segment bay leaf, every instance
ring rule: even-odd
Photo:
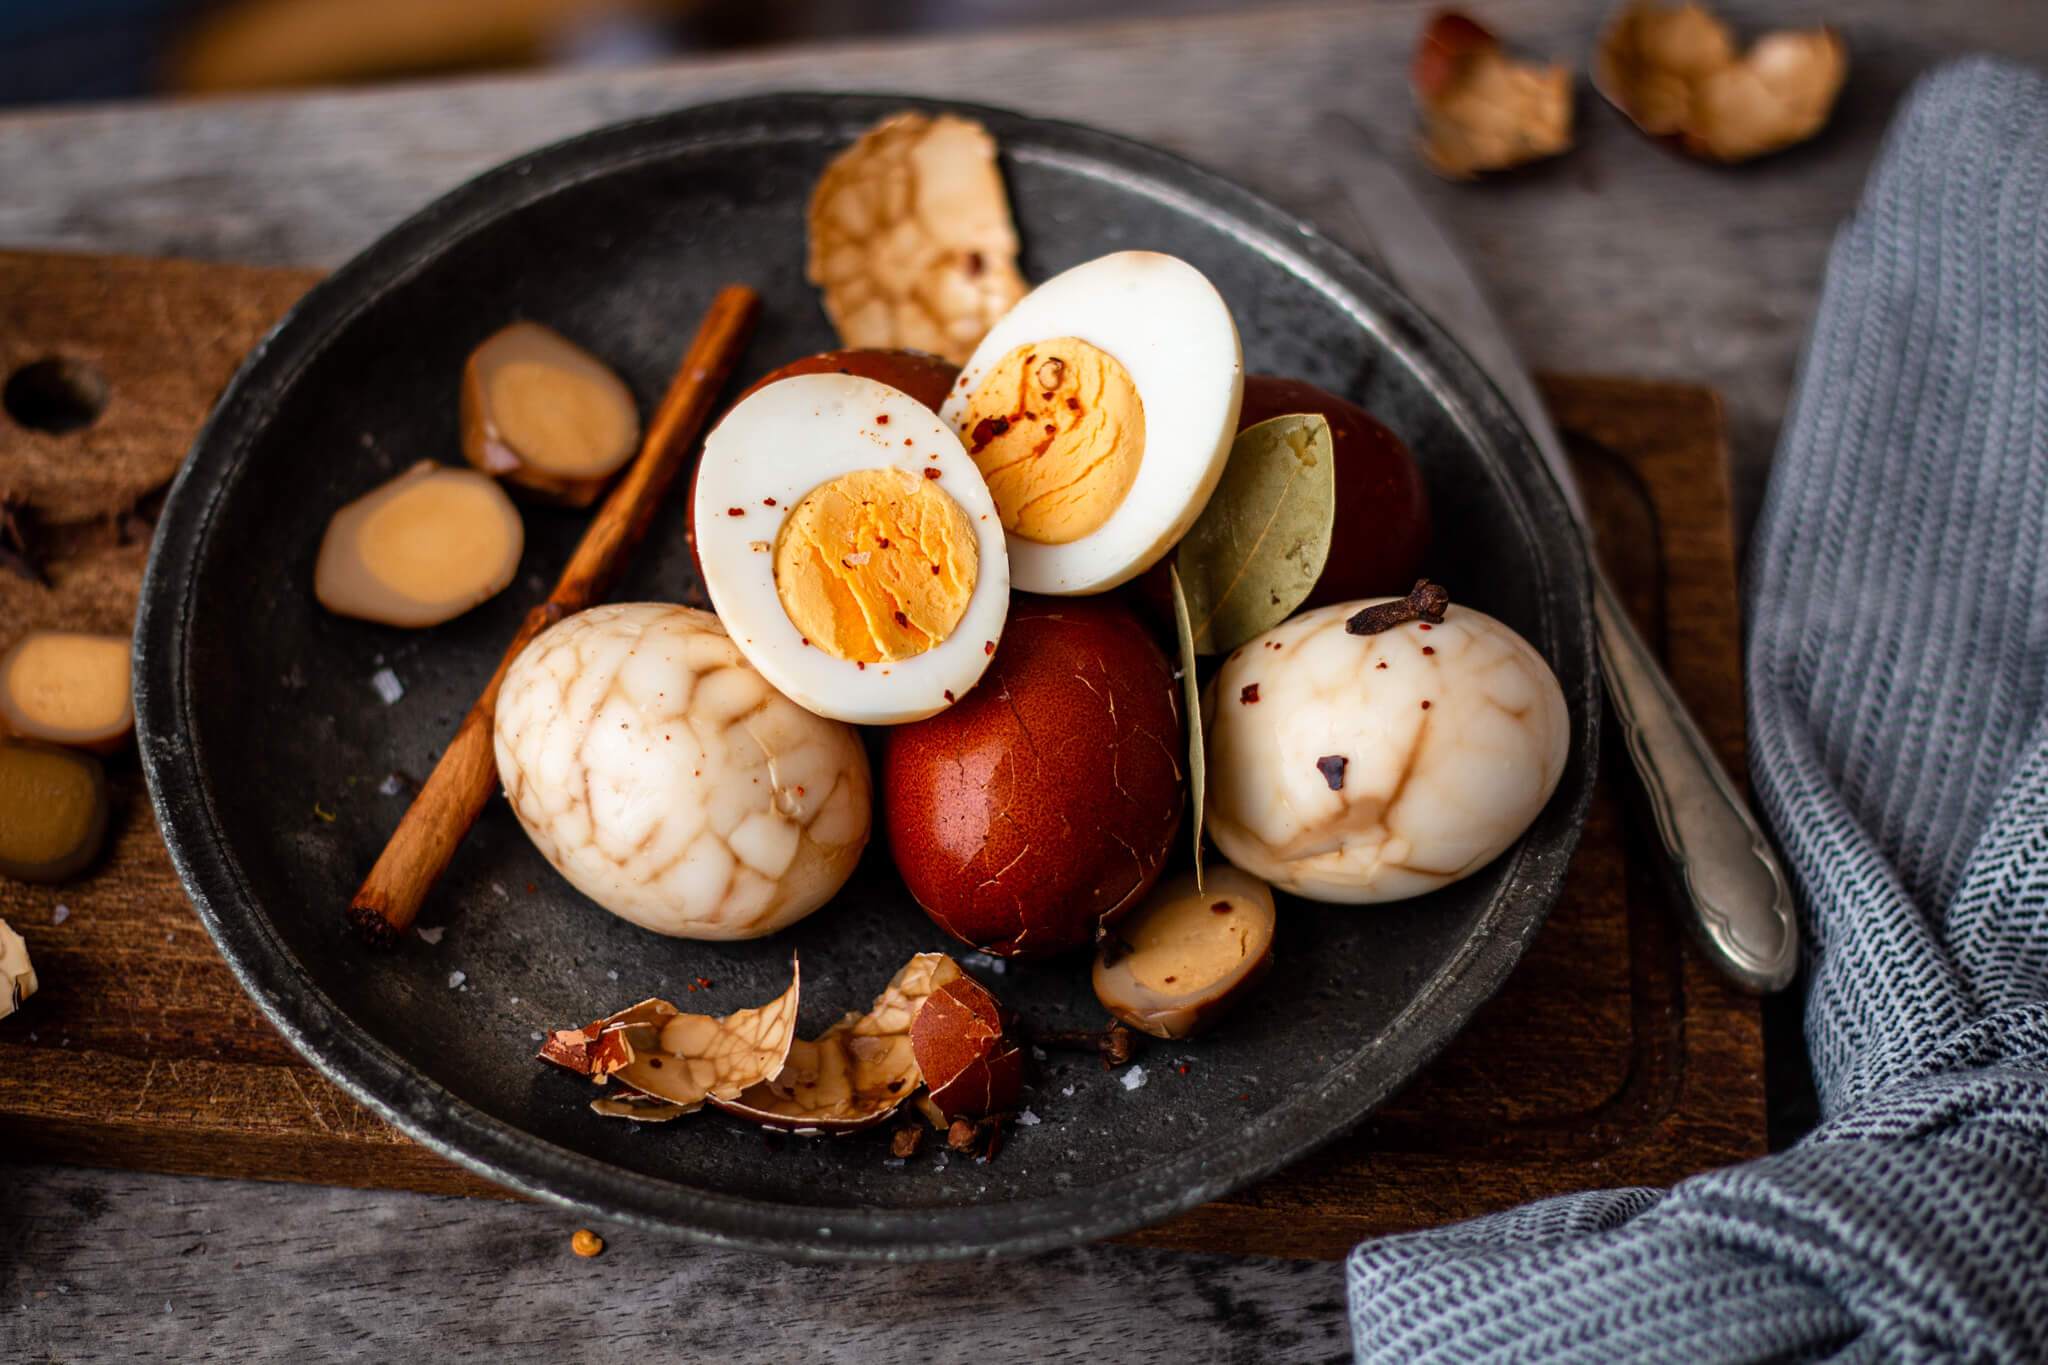
[[[1334,452],[1329,424],[1319,413],[1282,415],[1249,427],[1235,438],[1222,478],[1205,509],[1178,546],[1174,559],[1182,576],[1197,650],[1205,654],[1227,653],[1286,619],[1307,597],[1321,575],[1330,551],[1335,515]]]
[[[1177,568],[1169,564],[1169,576],[1178,641],[1188,728],[1188,759],[1193,838],[1194,873],[1198,894],[1202,889],[1202,842],[1206,779],[1205,746],[1195,643],[1187,599]]]

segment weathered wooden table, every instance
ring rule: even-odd
[[[1337,1267],[1100,1246],[992,1268],[796,1268],[626,1236],[598,1262],[570,1262],[562,1250],[573,1217],[533,1205],[0,1165],[0,1359],[277,1359],[391,1354],[421,1342],[443,1358],[615,1359],[630,1355],[848,1359],[1329,1359],[1347,1349]],[[1262,189],[1340,237],[1349,232],[1314,145],[1319,111],[1344,107],[1398,145],[1409,133],[1404,63],[1427,4],[1399,2],[952,41],[850,46],[642,71],[448,84],[377,93],[20,115],[0,119],[0,244],[331,266],[430,197],[499,159],[591,125],[700,99],[773,88],[881,89],[969,97],[1096,123],[1182,151]],[[1834,20],[1846,31],[1856,66],[1835,125],[1811,146],[1741,172],[1703,169],[1644,143],[1589,94],[1581,102],[1581,147],[1567,160],[1480,188],[1427,186],[1433,204],[1463,237],[1534,363],[1553,369],[1658,375],[1714,384],[1729,405],[1739,529],[1752,520],[1833,227],[1849,209],[1896,98],[1915,74],[1947,54],[1980,49],[2048,61],[2048,11],[2021,0],[1950,6],[1881,0],[1856,6],[1725,4],[1740,23]],[[1500,0],[1478,7],[1523,49],[1583,65],[1603,5],[1590,0]]]

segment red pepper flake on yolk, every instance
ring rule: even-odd
[[[971,444],[969,450],[969,454],[978,454],[993,440],[1007,433],[1010,428],[1009,419],[1002,417],[984,417],[974,425],[970,434]]]
[[[1248,705],[1257,703],[1260,699],[1259,694],[1259,684],[1255,682],[1242,687],[1240,694],[1240,703]]]
[[[1316,765],[1331,791],[1343,789],[1345,772],[1348,765],[1348,759],[1340,755],[1331,755],[1318,758]]]

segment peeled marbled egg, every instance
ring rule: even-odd
[[[1345,621],[1370,601],[1334,605],[1297,615],[1230,655],[1205,694],[1208,832],[1229,862],[1285,891],[1329,903],[1382,902],[1420,895],[1458,880],[1499,857],[1529,827],[1554,791],[1566,762],[1571,727],[1562,691],[1544,659],[1514,630],[1482,612],[1452,604],[1441,622],[1411,621],[1373,635],[1351,635]]]
[[[810,713],[771,688],[710,613],[672,604],[599,605],[544,630],[512,663],[497,701],[494,737],[498,771],[508,799],[535,846],[574,886],[606,909],[655,932],[694,939],[743,939],[773,933],[823,905],[850,876],[870,835],[872,795],[867,758],[852,728]]]

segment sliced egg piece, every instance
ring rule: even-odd
[[[926,406],[894,387],[848,374],[813,374],[776,381],[738,402],[704,442],[692,512],[705,583],[716,611],[751,664],[778,690],[815,714],[854,723],[895,724],[932,716],[968,693],[988,666],[1008,611],[1010,577],[1004,532],[988,487],[951,428]]]
[[[1109,254],[1070,269],[1034,289],[995,324],[967,362],[940,414],[956,429],[989,487],[1008,535],[1011,573],[1019,590],[1071,596],[1106,591],[1155,564],[1189,529],[1216,488],[1235,434],[1243,390],[1242,346],[1228,308],[1209,279],[1182,259],[1150,251]]]

